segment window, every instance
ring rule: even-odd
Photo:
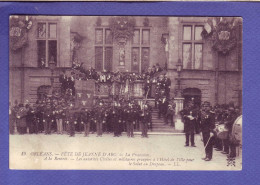
[[[138,48],[133,47],[132,50],[132,71],[134,72],[138,72],[139,70],[139,66],[138,66],[140,62],[140,49]]]
[[[192,40],[192,26],[184,26],[183,29],[183,40]]]
[[[139,44],[140,42],[140,30],[134,30],[133,43],[134,44]]]
[[[37,43],[38,65],[40,67],[48,67],[50,61],[53,61],[57,67],[57,23],[49,22],[39,22],[37,25],[37,39],[36,37]]]
[[[150,55],[150,29],[145,28],[141,28],[139,29],[135,29],[134,31],[134,35],[132,41],[131,63],[131,70],[132,72],[136,72],[147,71],[148,67],[149,67]]]
[[[201,25],[185,25],[183,26],[182,43],[182,48],[183,68],[186,69],[203,69],[203,43],[201,33],[203,30],[203,26]]]
[[[150,42],[150,30],[142,30],[142,44],[149,44]]]
[[[97,28],[95,31],[95,67],[96,71],[101,71],[105,70],[108,71],[112,71],[113,53],[113,39],[112,34],[110,29],[106,28]]]

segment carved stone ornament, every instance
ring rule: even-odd
[[[135,19],[131,17],[121,16],[117,17],[112,17],[109,21],[109,26],[111,30],[113,37],[117,42],[118,43],[126,42],[133,37],[134,33],[135,21]]]

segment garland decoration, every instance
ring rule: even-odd
[[[28,31],[31,29],[32,25],[32,17],[30,16],[10,16],[10,28],[9,32],[10,40],[10,48],[12,51],[16,51],[24,47],[28,44]]]
[[[239,25],[240,18],[232,18],[220,17],[218,18],[209,18],[207,23],[205,25],[203,30],[201,34],[202,38],[206,40],[210,40],[214,43],[213,44],[212,48],[219,53],[225,55],[229,54],[229,52],[235,48],[237,44],[237,38],[236,34],[237,30],[237,26]]]

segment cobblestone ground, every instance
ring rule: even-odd
[[[184,147],[185,139],[185,135],[149,135],[149,138],[144,138],[136,134],[134,138],[128,138],[125,133],[120,137],[115,137],[111,134],[105,134],[101,137],[96,137],[96,134],[92,134],[88,137],[84,137],[83,134],[78,134],[74,137],[70,137],[66,134],[60,135],[55,134],[49,135],[40,134],[24,135],[10,135],[10,168],[15,169],[73,169],[113,169],[132,170],[136,169],[157,170],[240,170],[242,167],[242,155],[241,150],[237,159],[228,161],[226,155],[220,153],[214,150],[212,161],[207,162],[201,159],[205,155],[203,145],[199,135],[195,136],[196,147]]]

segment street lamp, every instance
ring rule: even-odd
[[[181,130],[184,131],[184,125],[182,121],[180,111],[184,110],[183,109],[183,106],[184,98],[182,98],[181,93],[181,88],[180,84],[181,80],[180,75],[181,75],[182,67],[183,67],[181,59],[178,59],[178,61],[176,65],[176,69],[178,74],[177,80],[178,84],[176,96],[176,98],[174,98],[176,105],[175,109],[176,117],[175,129],[177,130]]]
[[[177,71],[179,74],[182,70],[182,64],[181,59],[178,59],[177,66],[176,64],[177,70]]]
[[[54,60],[54,57],[52,56],[50,61],[49,62],[49,67],[51,71],[51,78],[50,76],[51,84],[51,96],[53,92],[54,77],[54,71],[56,67],[56,64]]]

